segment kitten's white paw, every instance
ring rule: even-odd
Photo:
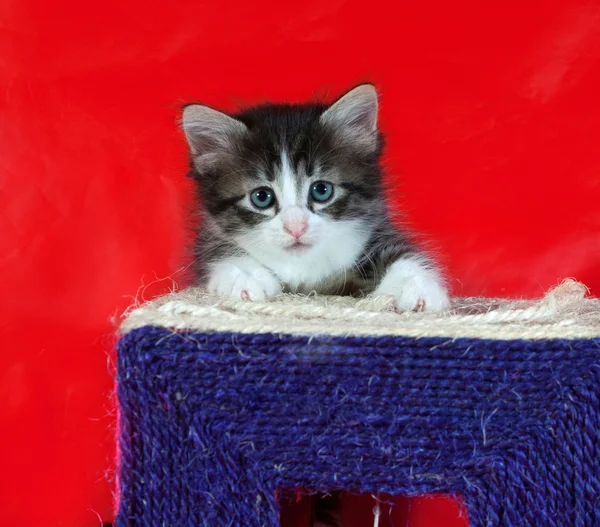
[[[282,289],[278,280],[270,271],[250,258],[239,257],[226,260],[213,265],[207,287],[209,292],[222,296],[226,296],[236,300],[253,301],[265,301],[281,293]]]
[[[388,270],[381,283],[375,291],[373,295],[391,295],[395,298],[397,309],[404,311],[427,311],[431,312],[442,311],[451,307],[447,289],[437,272],[430,268],[423,262],[415,258],[407,258],[396,261]]]

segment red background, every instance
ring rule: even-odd
[[[0,3],[0,407],[2,485],[0,521],[7,526],[95,526],[111,517],[114,444],[114,405],[111,374],[114,319],[136,299],[148,298],[183,280],[189,188],[183,176],[187,165],[184,142],[176,126],[179,104],[192,98],[229,108],[237,101],[304,100],[317,94],[333,96],[359,82],[370,79],[381,88],[381,125],[388,134],[388,162],[395,206],[402,206],[414,228],[428,236],[447,265],[454,293],[470,295],[536,296],[568,275],[586,282],[594,293],[600,292],[600,104],[600,5],[599,1],[517,2],[308,0],[304,2],[183,0],[153,3],[140,0],[75,1],[5,0]],[[410,526],[435,527],[433,516],[444,509],[445,501],[416,500]]]

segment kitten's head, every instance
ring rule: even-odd
[[[381,139],[377,125],[378,102],[375,88],[370,85],[361,85],[346,94],[331,105],[316,104],[294,105],[261,105],[230,116],[203,105],[189,105],[183,111],[183,126],[192,154],[192,174],[198,183],[201,197],[212,224],[249,253],[258,258],[304,258],[308,255],[325,254],[341,242],[353,243],[353,238],[368,231],[374,217],[381,214],[383,205],[380,167]]]

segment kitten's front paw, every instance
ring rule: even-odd
[[[395,262],[390,268],[379,286],[375,291],[374,295],[390,295],[395,298],[397,309],[403,311],[424,311],[433,312],[446,310],[451,306],[447,290],[438,274],[417,260],[407,259]]]
[[[226,296],[236,300],[255,301],[265,301],[281,293],[282,289],[278,280],[270,271],[259,264],[248,258],[235,258],[215,264],[212,268],[207,288],[209,292],[222,296]]]
[[[448,309],[450,305],[448,294],[444,287],[437,284],[427,284],[419,283],[419,280],[407,278],[399,282],[389,291],[376,290],[375,294],[383,294],[392,295],[396,302],[396,306],[399,311],[434,312],[442,311]]]

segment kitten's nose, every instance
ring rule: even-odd
[[[294,220],[290,221],[284,222],[283,228],[285,232],[286,232],[292,236],[296,239],[298,239],[307,231],[308,227],[307,222],[303,221]]]

